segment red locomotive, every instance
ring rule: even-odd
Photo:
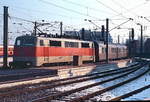
[[[41,37],[25,35],[26,36],[21,36],[16,38],[16,41],[14,47],[14,51],[13,62],[10,63],[11,66],[14,65],[39,66],[43,65],[44,64],[53,63],[72,62],[73,62],[73,56],[79,56],[82,60],[83,62],[90,61],[94,61],[92,62],[105,60],[105,51],[106,47],[103,43],[99,42],[88,41],[71,39],[59,38],[55,38]],[[116,59],[123,58],[127,57],[127,48],[125,45],[115,44],[109,44],[109,59]]]

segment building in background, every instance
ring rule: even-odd
[[[94,41],[104,41],[103,38],[103,36],[101,32],[99,31],[98,31],[84,30],[84,40],[92,41],[96,40]],[[70,38],[77,38],[82,39],[82,30],[78,31],[64,31],[64,35],[66,36],[70,36]],[[112,37],[109,32],[108,38],[108,42],[110,43],[114,42],[113,41]],[[105,35],[106,35],[104,32],[104,37],[105,39]]]

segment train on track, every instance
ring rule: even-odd
[[[9,62],[10,66],[20,66],[18,65],[25,66],[41,66],[45,64],[54,63],[72,63],[73,61],[74,56],[78,56],[83,62],[92,62],[105,61],[106,59],[106,45],[103,43],[99,41],[89,41],[73,39],[61,38],[53,38],[47,37],[35,36],[23,35],[25,36],[21,36],[17,37],[15,42],[14,49],[13,62]],[[125,58],[127,57],[127,46],[119,44],[109,44],[109,50],[108,48],[109,54],[109,60],[111,60]]]
[[[13,56],[14,45],[13,47],[13,45],[9,45],[8,48],[8,56]],[[4,54],[3,52],[4,48],[3,50],[3,45],[0,45],[0,56],[1,58]]]

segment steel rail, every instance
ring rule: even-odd
[[[46,72],[42,71],[44,72],[36,72],[22,73],[18,74],[4,75],[0,75],[0,84],[2,84],[6,82],[6,83],[10,83],[14,81],[14,82],[18,80],[21,80],[22,82],[22,79],[30,78],[34,78],[38,76],[44,76],[48,75],[46,76],[50,75],[54,75],[52,74],[56,75],[56,71],[54,74],[54,71],[46,71],[48,72],[44,71]]]
[[[110,90],[115,89],[115,88],[120,87],[120,86],[130,82],[140,77],[148,72],[150,68],[147,68],[149,69],[145,71],[138,75],[131,78],[127,80],[116,84],[109,87],[103,89],[90,94],[84,96],[78,97],[80,98],[75,98],[69,101],[70,102],[81,102],[85,100],[87,100],[93,97],[101,94]]]
[[[78,88],[74,89],[59,93],[53,95],[40,98],[32,101],[33,102],[42,102],[56,99],[57,98],[63,97],[64,96],[69,95],[76,92],[84,90],[88,88],[89,88],[100,85],[107,82],[120,78],[125,76],[136,71],[137,70],[139,69],[137,68],[121,75],[111,78],[105,80],[92,84],[88,85]]]
[[[114,98],[109,101],[120,101],[122,99],[127,98],[131,96],[141,92],[149,88],[150,88],[150,84],[148,85],[147,85],[143,87],[130,92],[120,96]]]
[[[42,82],[43,85],[44,84],[52,83],[60,81],[65,81],[72,80],[73,78],[73,80],[78,78],[82,78],[92,76],[100,74],[103,74],[114,71],[119,71],[123,70],[132,69],[133,67],[133,69],[140,65],[139,62],[138,64],[130,65],[132,66],[117,69],[110,70],[101,72],[94,73],[86,75],[77,76],[68,78],[59,79],[55,80],[47,81]],[[8,91],[15,89],[14,90],[17,88],[21,88],[21,89],[25,87],[29,86],[33,85],[31,86],[36,85],[40,85],[42,83],[32,83],[27,85],[22,85],[9,88],[2,88],[0,89],[1,93],[3,91],[9,90]],[[26,79],[11,81],[12,82],[18,82],[22,81],[31,80],[35,78],[30,78],[32,79],[28,78]],[[47,76],[38,78],[37,79],[49,77],[51,76]],[[5,84],[8,82],[3,82]],[[8,84],[10,82],[9,80]]]
[[[45,86],[43,86],[32,88],[26,88],[19,90],[15,90],[7,92],[2,93],[1,92],[0,97],[4,97],[12,95],[10,96],[14,95],[19,94],[26,92],[32,92],[44,89],[49,89],[54,88],[60,86],[67,85],[75,83],[77,83],[90,80],[96,79],[104,77],[115,74],[124,73],[124,71],[127,71],[134,70],[134,68],[127,68],[129,69],[125,69],[120,71],[116,70],[119,72],[113,72],[98,76],[93,77],[89,78],[91,77],[84,78],[86,79],[74,80],[66,82],[58,83],[60,82],[56,83],[52,83]],[[138,67],[140,67],[139,65]]]

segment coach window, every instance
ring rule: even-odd
[[[115,52],[117,52],[117,48],[115,48]]]
[[[70,47],[73,47],[78,48],[78,42],[70,42]]]
[[[42,40],[40,40],[40,46],[44,46],[44,41]]]
[[[115,48],[111,48],[111,52],[114,53],[115,53]]]
[[[94,44],[92,42],[92,48],[94,48]]]
[[[89,46],[90,48],[89,43],[81,43],[81,47],[84,48],[89,48]]]
[[[65,42],[65,47],[71,47],[78,48],[79,44],[78,46],[78,42]]]
[[[122,48],[122,52],[124,52],[124,48]]]
[[[105,53],[105,48],[102,48],[102,53]]]
[[[61,41],[51,41],[50,39],[49,44],[51,46],[61,47]]]
[[[114,51],[112,47],[111,50],[112,54]]]
[[[121,52],[121,48],[120,49],[119,47],[118,52]]]

